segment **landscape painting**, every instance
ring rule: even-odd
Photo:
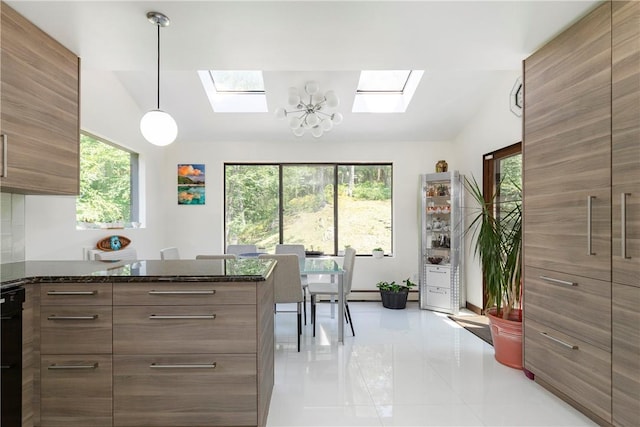
[[[177,181],[178,187],[178,205],[205,205],[205,164],[179,164],[177,169],[178,173]]]

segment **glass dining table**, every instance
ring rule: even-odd
[[[338,288],[338,341],[340,344],[344,344],[344,303],[343,280],[344,271],[333,258],[325,257],[320,258],[310,257],[300,261],[300,271],[301,275],[328,275],[332,277],[332,280],[337,278]]]

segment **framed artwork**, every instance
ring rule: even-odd
[[[177,169],[178,174],[177,179],[177,185],[178,205],[205,205],[205,164],[178,164]]]

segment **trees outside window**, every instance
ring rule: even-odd
[[[137,154],[130,152],[111,143],[86,133],[82,133],[80,140],[80,194],[76,202],[76,220],[79,228],[101,228],[115,226],[128,226],[138,221],[138,213],[136,196],[137,192]]]
[[[225,164],[225,226],[226,244],[238,243],[255,244],[272,252],[277,243],[303,243],[307,250],[321,251],[327,254],[336,254],[347,246],[352,246],[364,254],[370,254],[373,247],[383,247],[386,253],[392,253],[392,164]]]

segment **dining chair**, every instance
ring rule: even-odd
[[[232,244],[227,246],[225,253],[230,254],[238,255],[248,253],[258,253],[257,245],[249,244]]]
[[[180,259],[178,248],[174,247],[166,247],[168,248],[161,249],[160,252],[161,260],[173,260]]]
[[[344,259],[342,268],[344,271],[342,279],[343,281],[343,297],[346,320],[349,324],[351,328],[353,336],[355,336],[353,324],[348,304],[348,296],[351,291],[352,281],[356,250],[350,247],[345,249]],[[311,299],[311,321],[313,324],[313,335],[315,338],[316,326],[316,300],[318,295],[324,295],[333,297],[338,296],[338,283],[308,283],[308,289]]]
[[[296,254],[302,264],[304,262],[306,258],[305,248],[303,244],[277,244],[275,248],[275,254]],[[304,324],[307,325],[307,297],[308,279],[307,275],[301,275],[301,280],[303,291],[303,306]]]
[[[296,303],[297,307],[297,350],[300,351],[300,342],[302,331],[302,312],[303,292],[301,282],[299,258],[294,254],[260,254],[259,259],[271,259],[276,260],[276,265],[274,271],[274,304]]]
[[[124,249],[116,251],[101,251],[95,252],[93,256],[95,260],[137,260],[137,253],[136,249],[128,247]]]
[[[218,254],[214,255],[198,255],[194,258],[196,259],[211,260],[218,260],[237,259],[236,255],[232,254]]]

